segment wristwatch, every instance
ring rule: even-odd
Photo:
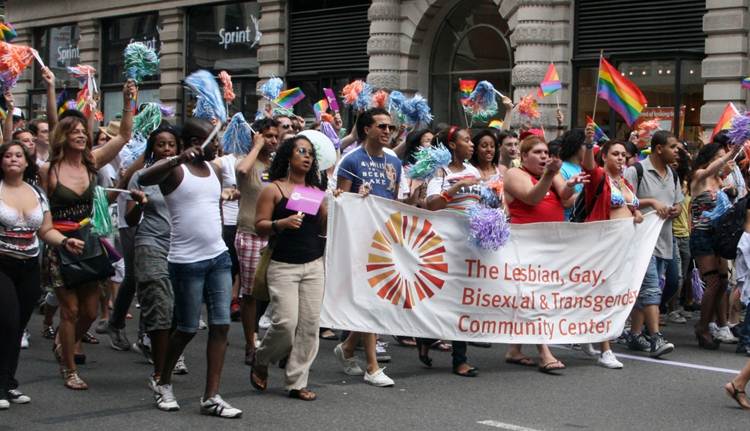
[[[593,143],[586,143],[585,145],[587,149],[593,149],[594,145]]]

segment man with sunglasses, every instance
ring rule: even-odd
[[[364,195],[371,194],[390,199],[398,199],[402,169],[400,160],[391,152],[385,151],[396,128],[391,122],[390,114],[382,108],[373,108],[361,114],[356,125],[358,135],[363,141],[361,146],[344,157],[337,168],[337,188],[341,191],[359,193]],[[394,386],[394,382],[379,367],[376,353],[377,339],[376,334],[352,332],[343,343],[336,346],[334,353],[348,375],[364,375],[364,381],[378,387]],[[354,357],[354,350],[361,339],[364,346],[367,362],[366,370],[362,369]]]

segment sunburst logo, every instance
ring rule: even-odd
[[[445,248],[443,238],[433,230],[432,222],[415,216],[404,216],[399,212],[391,214],[383,230],[377,230],[373,236],[367,266],[369,285],[376,290],[378,296],[396,306],[403,304],[404,308],[411,309],[416,305],[415,301],[421,301],[434,295],[436,290],[441,289],[446,281],[441,277],[448,272],[448,265],[445,261]]]

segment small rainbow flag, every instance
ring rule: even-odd
[[[459,79],[459,90],[461,94],[461,102],[465,105],[474,89],[477,83],[477,80],[469,80]]]
[[[492,119],[488,125],[490,128],[502,129],[504,123],[503,122],[503,121],[496,119]]]
[[[741,84],[742,87],[748,89],[750,89],[750,77],[745,77],[747,78],[742,79]]]
[[[629,127],[634,123],[647,103],[647,99],[636,85],[625,77],[613,66],[602,57],[600,61],[598,77],[598,85],[597,96],[607,101],[610,107],[621,115]]]
[[[316,103],[313,106],[314,111],[317,121],[320,121],[322,113],[323,113],[327,112],[329,105],[328,101],[325,98],[320,100]]]
[[[0,22],[0,40],[8,42],[12,41],[17,35],[16,31],[13,26],[9,23],[4,22]]]
[[[539,97],[545,97],[549,95],[554,93],[562,88],[561,82],[559,76],[555,67],[554,63],[550,63],[546,73],[540,85],[538,92]]]
[[[5,120],[7,116],[7,114],[5,110],[1,108],[0,109],[0,120]]]
[[[294,105],[306,97],[299,86],[291,89],[285,90],[280,92],[278,97],[273,101],[277,104],[283,108],[288,109],[292,109]]]
[[[724,129],[730,129],[732,120],[735,116],[740,115],[740,113],[733,103],[729,102],[726,106],[719,119],[712,133],[711,138],[713,141],[714,136]]]
[[[603,138],[606,140],[610,140],[607,136],[603,131],[595,122],[590,116],[586,115],[586,124],[593,124],[595,129],[594,142],[598,142]]]

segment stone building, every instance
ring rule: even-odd
[[[553,129],[555,109],[563,110],[568,126],[581,126],[593,110],[598,56],[603,48],[605,57],[643,90],[649,101],[648,113],[691,141],[716,122],[727,101],[744,108],[749,98],[739,81],[748,74],[748,0],[324,0],[316,1],[134,0],[6,1],[6,13],[19,31],[18,43],[34,45],[57,73],[60,88],[76,89],[77,83],[67,77],[63,67],[80,63],[94,65],[98,71],[106,119],[119,111],[117,92],[123,81],[121,52],[127,43],[136,39],[156,46],[161,54],[161,74],[142,85],[140,101],[159,99],[184,114],[192,104],[180,81],[195,69],[228,70],[233,76],[238,98],[231,107],[252,116],[258,106],[257,85],[272,75],[284,78],[288,86],[300,86],[309,97],[295,108],[303,115],[312,115],[311,103],[322,98],[322,87],[340,88],[353,79],[366,78],[372,85],[420,93],[429,99],[438,122],[460,124],[464,121],[458,98],[458,79],[486,79],[516,100],[536,89],[551,61],[557,67],[564,89],[540,101],[541,118],[536,122]],[[45,98],[37,66],[16,86],[16,96],[31,115],[39,114]],[[624,136],[627,126],[599,100],[595,119],[613,136]]]

